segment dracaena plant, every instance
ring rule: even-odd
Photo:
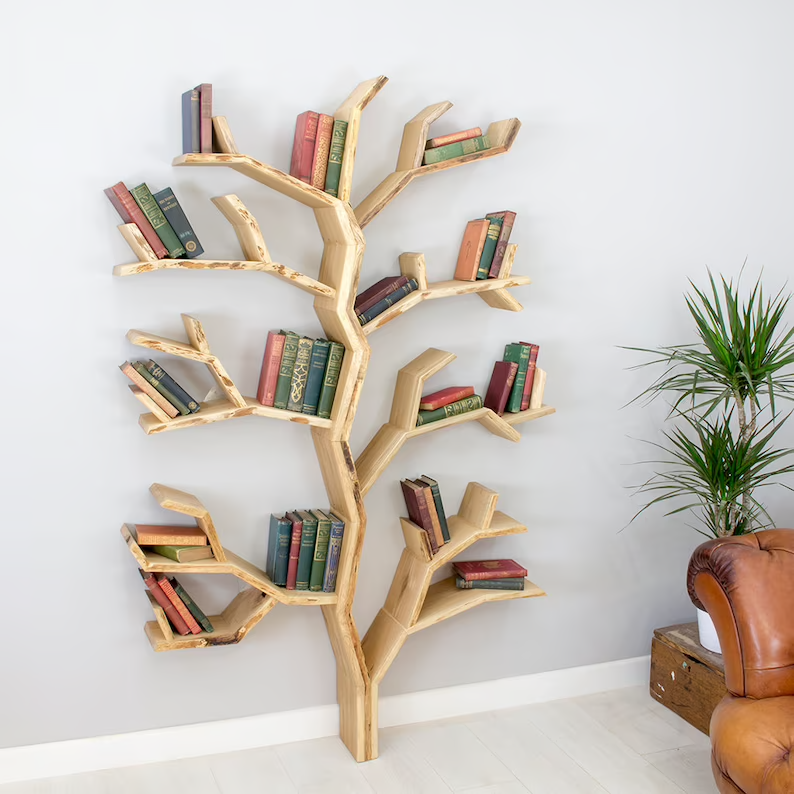
[[[663,453],[658,460],[649,461],[657,470],[635,490],[649,499],[633,518],[658,503],[669,509],[665,516],[692,511],[706,529],[697,531],[718,537],[750,532],[772,525],[771,518],[754,492],[767,485],[787,485],[780,479],[794,471],[794,466],[782,462],[794,449],[775,447],[776,437],[784,423],[777,410],[778,400],[794,400],[794,376],[790,373],[794,358],[794,330],[787,330],[783,318],[791,296],[782,292],[766,298],[759,277],[744,301],[739,297],[739,284],[720,276],[719,285],[709,272],[709,289],[703,291],[690,281],[693,293],[686,295],[686,303],[696,328],[696,343],[654,348],[625,348],[651,356],[637,367],[662,368],[661,374],[636,399],[646,403],[660,397],[668,399],[673,429],[663,432],[665,442],[652,445]]]

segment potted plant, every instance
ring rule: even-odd
[[[771,526],[773,521],[758,496],[759,489],[771,485],[785,485],[780,478],[794,471],[794,465],[782,462],[794,449],[776,447],[776,437],[786,419],[777,413],[778,399],[794,400],[794,378],[790,373],[794,358],[794,330],[786,330],[783,317],[791,296],[779,291],[772,299],[764,296],[760,276],[744,301],[739,298],[739,285],[720,277],[720,286],[709,271],[710,289],[701,290],[690,281],[693,292],[686,295],[686,303],[696,328],[697,342],[656,348],[625,348],[651,355],[650,359],[632,368],[650,367],[663,369],[654,382],[634,399],[648,402],[660,397],[669,399],[671,429],[663,432],[665,442],[652,444],[663,453],[659,459],[645,462],[654,464],[654,474],[634,490],[648,499],[632,520],[650,507],[662,504],[666,516],[691,513],[699,520],[695,529],[710,538],[742,534]],[[709,616],[699,611],[698,620],[703,646],[720,651]]]

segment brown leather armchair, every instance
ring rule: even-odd
[[[711,540],[698,547],[693,554],[688,568],[688,591],[695,605],[708,611],[714,622],[722,649],[728,694],[715,709],[711,720],[712,768],[719,791],[725,794],[791,794],[794,790],[794,761],[791,755],[794,744],[794,529],[773,529],[742,536]]]

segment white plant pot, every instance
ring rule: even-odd
[[[721,654],[721,648],[718,636],[713,621],[708,612],[697,608],[698,627],[700,644],[705,648],[713,652]]]

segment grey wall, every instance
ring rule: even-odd
[[[647,654],[652,628],[694,617],[682,581],[687,560],[699,537],[682,522],[649,514],[621,533],[638,505],[626,490],[642,473],[630,464],[647,454],[636,438],[656,438],[663,410],[619,409],[648,379],[625,370],[636,359],[615,346],[674,343],[692,338],[682,299],[688,276],[703,282],[706,267],[736,275],[746,257],[751,278],[763,267],[767,286],[778,289],[788,277],[792,254],[792,10],[785,2],[714,0],[661,3],[505,0],[497,5],[304,1],[296,4],[138,1],[130,5],[75,0],[15,5],[3,18],[3,163],[2,417],[2,622],[0,747],[295,709],[335,702],[334,662],[319,610],[279,607],[238,647],[155,655],[141,630],[151,613],[132,560],[118,533],[121,522],[168,522],[146,490],[154,480],[193,492],[209,506],[227,546],[262,564],[268,513],[326,501],[308,432],[299,426],[251,418],[147,438],[137,426],[138,408],[116,366],[137,352],[123,336],[130,327],[180,337],[180,311],[202,318],[212,346],[245,393],[254,394],[267,329],[284,326],[318,335],[310,296],[259,274],[161,273],[124,280],[111,277],[112,266],[132,260],[102,189],[119,180],[175,189],[211,257],[239,256],[233,232],[208,197],[235,191],[256,214],[275,259],[316,276],[321,242],[308,211],[229,171],[171,168],[180,147],[180,92],[202,80],[214,83],[217,113],[228,116],[241,151],[287,169],[295,116],[307,108],[331,112],[358,81],[383,73],[392,81],[365,113],[353,199],[361,200],[394,165],[403,123],[426,105],[450,98],[456,105],[436,128],[441,133],[515,115],[525,123],[512,155],[416,182],[369,226],[363,284],[395,272],[400,251],[425,251],[432,279],[450,278],[465,220],[507,207],[518,211],[516,272],[532,276],[534,284],[515,293],[527,308],[521,315],[494,311],[474,296],[422,305],[372,337],[373,357],[351,443],[358,453],[387,416],[397,368],[431,345],[456,352],[459,358],[432,385],[473,382],[482,388],[505,343],[518,338],[538,341],[556,416],[523,427],[520,446],[497,439],[475,424],[417,439],[402,451],[366,499],[370,519],[355,610],[362,634],[383,602],[401,549],[399,477],[428,473],[440,479],[451,512],[471,479],[500,490],[500,508],[530,526],[528,534],[481,544],[475,553],[522,559],[550,598],[501,604],[470,612],[409,640],[386,680],[382,693],[395,694]],[[206,611],[220,610],[236,593],[236,581],[184,577]],[[167,365],[190,390],[202,393],[212,385],[203,368],[170,359]],[[772,512],[785,524],[790,500],[770,493]]]

